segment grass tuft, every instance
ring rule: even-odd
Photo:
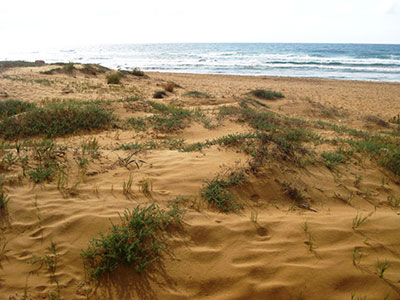
[[[280,98],[284,98],[284,96],[282,93],[270,90],[257,89],[250,92],[250,95],[262,99],[271,100],[275,100]]]
[[[186,92],[183,96],[185,96],[195,98],[211,98],[211,95],[208,94],[203,92],[197,91],[190,91]]]
[[[111,73],[106,76],[107,84],[120,84],[121,76],[121,74],[119,73]]]
[[[225,212],[234,211],[241,209],[242,205],[236,202],[235,197],[227,188],[238,185],[245,181],[245,175],[243,170],[239,171],[232,171],[226,178],[222,178],[219,174],[211,180],[205,181],[205,184],[201,190],[201,194],[202,198],[215,207],[221,211]]]
[[[84,260],[87,273],[90,279],[96,280],[105,274],[114,271],[121,264],[132,266],[138,273],[142,272],[147,267],[160,258],[161,251],[165,248],[166,238],[165,230],[170,226],[179,224],[183,211],[176,209],[165,211],[161,209],[153,203],[147,207],[142,207],[138,206],[132,211],[126,209],[123,215],[120,215],[120,224],[113,224],[109,232],[105,234],[100,233],[100,237],[91,240],[87,249],[80,252]]]

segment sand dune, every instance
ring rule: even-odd
[[[372,135],[388,131],[398,152],[398,125],[387,122],[400,112],[400,84],[312,79],[150,73],[148,78],[125,75],[120,85],[107,85],[104,74],[86,75],[81,73],[45,75],[39,72],[55,66],[10,69],[0,74],[0,91],[6,91],[10,99],[26,100],[42,106],[49,102],[94,100],[114,100],[138,97],[136,101],[112,101],[104,106],[119,117],[118,128],[71,134],[53,139],[60,152],[55,160],[66,165],[65,178],[58,175],[48,182],[36,185],[24,174],[20,163],[0,172],[4,177],[3,189],[11,199],[1,212],[0,271],[0,299],[312,299],[400,299],[400,202],[399,178],[378,159],[369,154],[354,151],[345,162],[330,168],[322,153],[338,150],[341,142],[331,140],[353,138],[351,130],[341,132],[318,121],[363,131]],[[166,210],[177,199],[184,199],[176,204],[185,211],[181,225],[168,231],[170,237],[161,259],[139,274],[132,268],[124,265],[97,281],[90,281],[85,272],[81,251],[87,248],[88,242],[120,221],[118,214],[141,205],[155,203]],[[280,151],[276,145],[268,144],[266,158],[254,173],[249,166],[253,158],[248,150],[257,142],[231,146],[213,141],[231,135],[255,133],[255,129],[248,122],[233,115],[219,117],[220,108],[226,106],[240,107],[240,103],[253,89],[269,89],[282,92],[286,98],[273,101],[259,99],[248,104],[252,108],[277,114],[281,123],[300,119],[305,120],[309,130],[321,136],[318,140],[304,140],[301,145],[304,149],[292,156]],[[150,127],[143,130],[135,130],[125,122],[126,118],[153,116],[147,99],[203,113],[190,120],[185,120],[181,129],[165,132]],[[201,190],[213,177],[245,168],[245,182],[229,188],[243,208],[233,212],[222,212],[201,197]],[[153,93],[171,81],[179,85],[163,99],[152,99]],[[1,155],[2,160],[9,152],[17,154],[14,141],[6,140]],[[82,145],[95,140],[98,146],[97,151],[83,154]],[[22,152],[30,157],[30,168],[37,163],[33,158],[33,148],[28,147]],[[187,91],[200,91],[210,96],[202,98],[194,98],[187,95]],[[377,265],[388,261],[389,266],[382,275]],[[196,143],[203,144],[201,149],[181,150]],[[50,269],[47,259],[55,258],[56,267]],[[87,158],[86,168],[78,167],[83,158]],[[131,155],[136,162],[122,161]],[[131,177],[132,183],[130,190],[125,189]],[[72,90],[67,94],[62,91],[66,88]],[[277,135],[285,134],[276,129]]]

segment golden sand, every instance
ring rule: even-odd
[[[346,163],[331,171],[319,160],[302,168],[290,162],[271,158],[257,174],[249,174],[246,183],[232,189],[244,209],[238,212],[222,213],[202,202],[199,192],[205,181],[228,169],[246,166],[249,156],[239,149],[215,146],[192,152],[181,152],[163,147],[136,153],[135,158],[145,161],[139,169],[133,164],[127,167],[118,164],[118,157],[126,157],[131,151],[113,150],[119,145],[137,142],[162,141],[168,138],[183,139],[187,145],[233,134],[254,131],[250,127],[227,117],[215,128],[209,129],[194,120],[178,133],[161,134],[150,129],[146,132],[137,132],[131,128],[112,129],[57,138],[55,143],[69,147],[63,157],[68,165],[74,166],[74,151],[80,151],[81,144],[96,138],[100,146],[100,156],[91,159],[84,178],[72,167],[67,188],[69,192],[63,195],[57,187],[57,180],[41,185],[34,185],[28,178],[19,176],[21,170],[16,167],[2,173],[8,178],[4,187],[11,199],[2,215],[2,232],[0,247],[5,244],[0,259],[0,299],[24,299],[24,290],[30,299],[49,299],[49,293],[71,299],[303,299],[362,299],[400,299],[400,211],[387,200],[400,198],[399,180],[369,157],[360,155],[359,163]],[[10,69],[0,74],[0,92],[6,92],[10,98],[34,102],[38,104],[68,100],[110,100],[136,96],[148,99],[169,80],[181,86],[159,102],[205,111],[215,124],[217,109],[222,105],[235,105],[253,89],[272,89],[283,93],[286,98],[275,101],[260,100],[274,112],[291,117],[312,121],[320,120],[372,132],[387,130],[375,120],[387,121],[400,112],[400,84],[316,79],[149,73],[147,78],[129,76],[122,78],[122,85],[107,85],[104,74],[93,76],[77,73],[73,76],[61,74],[45,75],[38,73],[54,66]],[[191,198],[181,229],[172,233],[160,263],[150,267],[140,275],[125,265],[98,282],[87,282],[81,253],[91,239],[110,228],[110,221],[119,222],[118,214],[142,204],[154,202],[163,208],[179,195]],[[121,119],[150,114],[138,109],[140,102],[114,102],[109,105]],[[313,210],[304,209],[295,205],[283,188],[285,182],[289,182],[305,195]],[[52,241],[57,249],[57,265],[54,273],[49,272],[45,262],[32,264],[33,259],[47,255]],[[133,197],[127,197],[123,192],[123,185],[131,174],[133,179]],[[184,96],[185,92],[194,90],[208,93],[212,97],[203,99]],[[377,261],[391,262],[382,279],[378,274]],[[370,217],[356,229],[351,228],[356,215]],[[150,196],[143,193],[139,184],[143,179],[151,184]],[[331,130],[325,137],[333,138],[337,134]]]

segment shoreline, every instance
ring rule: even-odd
[[[280,76],[258,75],[232,74],[205,73],[178,72],[160,71],[149,71],[145,70],[143,71],[149,74],[155,73],[153,74],[165,74],[178,75],[185,74],[189,75],[210,76],[230,76],[237,77],[252,78],[277,79],[292,80],[290,79],[309,80],[320,80],[324,81],[324,80],[328,81],[332,80],[333,81],[351,82],[368,83],[376,83],[391,84],[400,85],[400,81],[386,81],[372,80],[350,79],[329,78],[321,77],[314,77],[292,76]],[[111,69],[115,71],[118,71],[118,69]]]

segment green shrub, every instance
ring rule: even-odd
[[[179,223],[184,212],[175,208],[168,211],[162,210],[153,203],[147,207],[143,207],[138,206],[132,211],[126,209],[123,215],[120,215],[121,224],[116,225],[112,224],[110,231],[106,234],[100,233],[100,237],[91,240],[87,250],[80,252],[84,260],[87,273],[92,280],[97,280],[106,273],[112,272],[121,264],[132,266],[138,273],[142,272],[145,268],[160,258],[160,252],[165,248],[166,236],[165,231],[168,226]]]
[[[284,96],[282,93],[270,90],[257,89],[250,92],[251,95],[258,98],[262,99],[271,100],[275,100],[279,98],[284,98]]]
[[[131,72],[132,75],[140,77],[144,77],[145,75],[145,73],[138,68],[134,68]]]
[[[145,118],[138,117],[140,118],[131,118],[127,119],[127,121],[135,130],[140,131],[146,131],[148,127],[147,123]]]
[[[345,156],[339,153],[331,152],[326,152],[324,151],[321,156],[322,156],[325,165],[330,169],[334,169],[338,164],[343,163],[347,160],[346,159]]]
[[[210,98],[211,96],[209,94],[198,91],[190,91],[186,93],[182,96],[186,96],[196,98]]]
[[[46,180],[50,180],[52,175],[55,173],[55,169],[51,167],[46,167],[38,166],[37,168],[28,172],[29,177],[35,184],[40,183]]]
[[[7,69],[11,68],[20,67],[31,67],[42,66],[43,64],[44,63],[36,62],[18,61],[0,61],[0,72],[2,72]]]
[[[236,202],[234,195],[227,188],[243,183],[245,179],[244,171],[242,170],[240,171],[235,171],[231,172],[227,178],[221,178],[219,174],[211,180],[205,181],[205,185],[201,190],[201,194],[202,198],[215,207],[220,210],[224,212],[235,211],[241,208],[243,206]]]
[[[14,115],[31,110],[35,108],[35,104],[23,101],[17,100],[6,100],[0,102],[0,118],[13,116]]]
[[[121,74],[119,73],[111,73],[113,74],[108,74],[106,77],[107,80],[107,84],[119,84],[121,79]]]
[[[97,105],[73,103],[56,103],[45,107],[33,109],[24,114],[6,118],[0,122],[0,135],[7,139],[12,138],[24,137],[44,134],[48,137],[53,137],[59,135],[64,135],[74,133],[79,130],[88,130],[100,128],[104,128],[112,123],[112,116],[111,112],[105,110],[101,107]]]

